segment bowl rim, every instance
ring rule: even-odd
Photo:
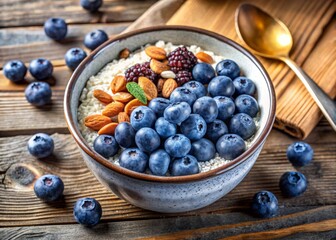
[[[64,112],[67,125],[70,132],[80,148],[93,159],[102,165],[122,175],[132,178],[140,180],[152,182],[173,183],[184,183],[194,181],[200,181],[208,178],[217,176],[245,162],[263,144],[271,130],[275,119],[275,108],[276,110],[275,91],[272,82],[267,72],[258,59],[246,49],[232,40],[219,34],[203,29],[188,26],[166,25],[143,28],[121,34],[108,40],[96,49],[83,60],[73,73],[66,87],[64,98]],[[206,35],[216,39],[229,45],[242,53],[251,60],[260,71],[266,80],[267,87],[270,93],[270,113],[264,128],[259,136],[249,148],[241,155],[232,161],[217,168],[206,172],[202,172],[197,174],[184,176],[158,176],[132,171],[110,162],[91,149],[83,137],[78,128],[75,127],[76,123],[72,117],[70,103],[71,95],[76,81],[87,64],[94,60],[96,55],[100,54],[105,47],[121,40],[140,34],[164,30],[187,31]]]

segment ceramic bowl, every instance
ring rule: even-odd
[[[74,72],[66,88],[64,106],[65,115],[69,130],[76,141],[87,165],[99,181],[119,197],[138,207],[154,211],[172,213],[190,211],[204,207],[221,198],[237,186],[249,172],[255,162],[272,127],[275,116],[275,97],[273,85],[267,73],[259,61],[249,52],[241,46],[229,39],[215,33],[196,28],[176,26],[162,26],[143,29],[123,34],[106,42],[87,57]],[[131,50],[135,50],[149,43],[154,43],[158,40],[162,40],[176,44],[196,45],[237,62],[243,74],[254,80],[257,88],[258,95],[257,99],[261,110],[260,125],[255,135],[251,146],[240,156],[229,163],[218,168],[210,171],[193,175],[177,177],[163,177],[144,174],[131,171],[114,164],[108,161],[91,149],[80,133],[77,121],[77,111],[80,95],[89,77],[99,72],[105,65],[118,57],[118,53],[126,47]]]

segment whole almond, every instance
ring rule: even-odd
[[[197,59],[198,59],[203,62],[210,64],[212,64],[214,61],[212,57],[208,54],[204,52],[198,52],[196,55]]]
[[[150,67],[152,71],[158,74],[160,74],[164,71],[170,70],[170,67],[166,64],[154,59],[151,59],[150,63]]]
[[[125,122],[130,122],[130,120],[129,115],[125,112],[120,112],[118,115],[118,123]]]
[[[167,55],[165,50],[162,48],[154,46],[150,46],[146,48],[145,51],[146,54],[153,59],[162,60],[166,59],[166,55]]]
[[[114,135],[115,129],[117,127],[118,123],[113,122],[111,123],[110,123],[101,128],[98,132],[99,135],[105,134],[110,135]]]
[[[124,103],[126,103],[130,101],[134,98],[133,95],[129,94],[131,93],[125,92],[118,92],[113,95],[113,100],[116,101]]]
[[[115,93],[119,92],[126,91],[126,86],[127,82],[125,77],[120,75],[118,75],[114,77],[110,84],[111,91],[115,94]]]
[[[170,78],[168,79],[164,82],[162,92],[162,96],[166,98],[169,98],[171,94],[178,86],[177,82],[173,79]]]
[[[158,93],[161,93],[162,91],[163,85],[165,81],[166,80],[162,78],[161,77],[158,81],[156,86],[157,88]]]
[[[137,99],[134,99],[132,100],[128,103],[126,104],[125,109],[126,114],[130,116],[133,110],[138,107],[140,106],[144,106],[146,104],[144,104]]]
[[[158,91],[155,85],[152,81],[145,77],[139,77],[138,80],[138,85],[143,89],[147,99],[150,101],[151,100],[154,98],[156,98],[158,94]]]
[[[110,118],[109,117],[98,114],[94,114],[94,115],[87,116],[84,120],[84,125],[89,128],[96,131],[100,130],[103,127],[108,124],[112,122]]]
[[[113,100],[111,95],[107,93],[102,90],[98,89],[96,89],[93,91],[93,95],[96,99],[105,104],[108,104],[112,102]]]
[[[124,110],[124,104],[120,102],[113,102],[109,104],[103,109],[102,114],[103,115],[108,117],[112,117],[116,116],[121,112]]]
[[[119,59],[124,59],[128,58],[130,54],[130,50],[128,48],[124,48],[126,49],[121,50],[119,54]]]

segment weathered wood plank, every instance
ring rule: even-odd
[[[104,23],[126,21],[133,21],[136,19],[153,4],[156,0],[131,1],[115,0],[104,0],[104,4],[97,13],[90,13],[81,7],[78,0],[36,0],[34,1],[18,0],[12,1],[0,1],[0,8],[2,13],[0,16],[0,27],[23,26],[30,26],[43,25],[45,20],[51,17],[63,17],[69,23],[96,23],[100,22]]]

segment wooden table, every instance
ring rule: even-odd
[[[96,28],[104,29],[112,36],[118,34],[155,2],[150,0],[140,1],[106,0],[100,13],[90,14],[81,9],[77,0],[32,0],[0,1],[0,67],[9,59],[21,59],[27,63],[36,57],[44,57],[52,60],[55,68],[54,77],[50,82],[53,86],[53,96],[51,105],[37,109],[26,102],[23,91],[26,84],[13,85],[0,73],[0,239],[114,239],[147,238],[178,239],[184,238],[201,239],[214,239],[227,237],[231,239],[336,239],[336,134],[323,119],[306,141],[312,145],[315,151],[314,161],[308,166],[298,169],[305,174],[309,181],[308,190],[300,197],[288,199],[281,196],[278,186],[279,177],[286,171],[295,170],[286,159],[286,147],[296,140],[276,130],[272,131],[255,166],[241,184],[226,196],[210,206],[197,211],[180,214],[162,214],[148,211],[135,207],[120,199],[100,185],[86,166],[73,140],[69,134],[64,120],[62,104],[64,89],[71,73],[64,64],[63,56],[68,48],[81,45],[84,34]],[[44,173],[52,173],[61,176],[65,184],[64,198],[54,203],[47,204],[36,198],[32,189],[34,180]],[[92,229],[76,224],[72,215],[72,209],[76,200],[82,197],[95,197],[103,206],[103,217],[101,223]],[[249,208],[253,194],[263,188],[275,193],[279,200],[279,216],[269,219],[259,219],[250,215]],[[35,159],[27,153],[26,144],[31,135],[38,132],[46,132],[51,134],[55,141],[54,155],[42,160]],[[45,20],[51,16],[62,16],[70,23],[68,38],[61,43],[53,42],[45,36],[42,27]],[[329,26],[322,37],[328,35],[332,28]]]

